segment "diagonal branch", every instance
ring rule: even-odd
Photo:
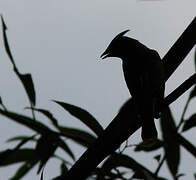
[[[163,60],[165,68],[165,73],[166,75],[165,80],[167,81],[169,78],[177,68],[182,62],[187,55],[189,53],[196,43],[196,17],[195,17],[188,27],[187,27],[183,33],[174,44],[163,58]]]
[[[194,74],[185,81],[177,88],[165,98],[164,102],[164,106],[167,106],[173,102],[184,93],[191,87],[195,84],[196,84],[196,73]]]

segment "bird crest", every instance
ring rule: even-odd
[[[123,35],[127,33],[127,32],[131,30],[126,30],[122,32],[117,35],[116,36],[114,39],[123,37]]]

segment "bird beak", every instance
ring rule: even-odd
[[[105,58],[110,57],[110,55],[107,51],[107,49],[100,57],[100,58],[105,59]]]

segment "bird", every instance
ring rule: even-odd
[[[113,57],[120,58],[122,61],[122,68],[124,73],[124,77],[125,81],[133,100],[134,104],[134,109],[137,115],[137,117],[141,119],[142,124],[142,128],[141,135],[144,145],[153,144],[157,139],[158,134],[156,128],[154,120],[160,117],[160,108],[164,98],[165,83],[164,66],[162,61],[157,51],[149,48],[135,39],[123,35],[130,30],[125,30],[117,35],[111,42],[101,56],[102,59]]]

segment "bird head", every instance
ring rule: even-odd
[[[107,58],[108,57],[117,57],[122,58],[123,54],[124,55],[127,48],[127,39],[129,38],[123,35],[129,31],[130,30],[126,30],[122,32],[117,35],[111,42],[107,48],[100,57],[103,59]]]

